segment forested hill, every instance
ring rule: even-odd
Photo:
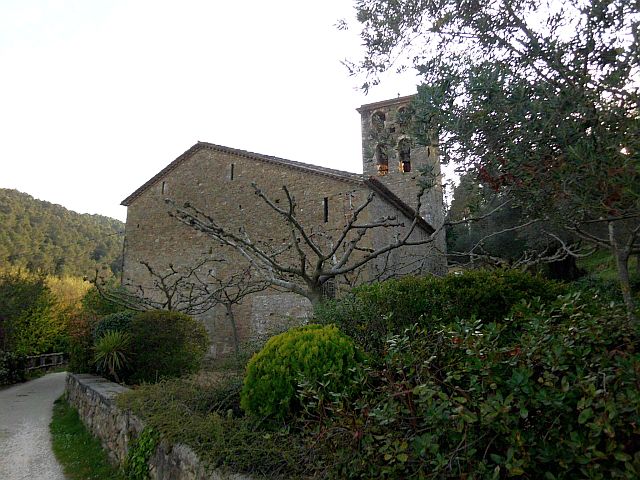
[[[121,258],[124,227],[123,222],[104,216],[75,213],[59,205],[35,199],[29,195],[12,189],[0,189],[0,269],[10,266],[25,268],[31,271],[57,275],[92,275],[97,267],[105,265],[113,271],[118,272],[121,268]]]

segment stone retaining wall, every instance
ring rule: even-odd
[[[66,396],[69,403],[78,410],[81,419],[87,427],[100,441],[114,464],[123,465],[126,458],[129,441],[139,435],[144,427],[144,423],[134,415],[117,407],[114,401],[117,395],[129,389],[93,375],[68,373],[66,381]],[[248,476],[207,471],[193,451],[187,446],[179,444],[174,445],[161,441],[149,462],[151,479],[158,480],[252,480]]]

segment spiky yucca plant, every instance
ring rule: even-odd
[[[99,371],[105,372],[117,382],[121,382],[119,374],[128,366],[130,359],[130,336],[127,332],[113,331],[106,331],[96,342],[94,348],[95,353],[94,360]]]

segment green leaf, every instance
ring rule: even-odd
[[[616,460],[625,462],[630,461],[632,457],[624,452],[618,451],[614,453],[614,457]]]
[[[578,424],[582,424],[586,423],[589,419],[593,417],[593,412],[591,408],[587,408],[581,412],[578,418]]]

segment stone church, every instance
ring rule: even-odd
[[[250,266],[238,252],[170,215],[173,206],[187,202],[211,217],[230,231],[239,232],[273,252],[291,238],[291,227],[273,207],[287,208],[287,199],[281,187],[286,186],[296,201],[296,217],[309,235],[326,245],[337,240],[357,208],[369,199],[370,203],[359,214],[357,225],[371,224],[382,218],[394,219],[395,225],[387,228],[356,229],[348,234],[336,257],[347,249],[355,235],[360,235],[352,258],[357,258],[407,236],[408,244],[379,256],[348,275],[333,279],[331,295],[354,284],[411,273],[443,275],[446,270],[444,233],[438,230],[443,221],[443,201],[437,145],[420,146],[412,139],[410,104],[413,97],[409,96],[365,105],[357,109],[361,116],[363,163],[363,174],[351,173],[199,141],[121,202],[127,208],[123,272],[123,284],[138,287],[153,295],[153,280],[143,262],[153,266],[156,272],[194,268],[204,269],[197,278],[206,281],[208,273],[219,278],[235,274]],[[219,304],[198,315],[212,336],[212,356],[229,354],[238,342],[268,333],[271,326],[285,320],[308,318],[312,305],[307,298],[282,289],[269,287],[251,294],[232,306],[233,323],[229,321],[229,310]],[[427,165],[436,180],[433,187],[426,190],[418,204],[420,172]],[[255,194],[255,184],[274,203],[271,207]],[[295,257],[296,253],[283,248],[283,254]],[[205,258],[213,259],[211,265],[202,264]]]

